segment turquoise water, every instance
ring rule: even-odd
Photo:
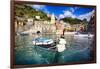
[[[65,36],[66,38],[67,43],[66,46],[66,50],[60,53],[57,52],[52,50],[48,50],[48,49],[37,46],[34,46],[32,43],[32,41],[34,37],[30,36],[21,36],[20,35],[16,36],[16,38],[15,43],[16,41],[15,45],[16,44],[15,46],[17,47],[14,48],[15,52],[15,64],[19,65],[28,64],[26,65],[31,64],[48,64],[59,63],[74,62],[89,61],[91,58],[91,54],[90,56],[91,52],[91,45],[90,47],[92,39],[85,38],[85,39],[78,38],[74,38],[74,36],[67,35]],[[52,38],[56,39],[52,36],[47,36],[49,35],[45,36],[50,38],[54,39]]]

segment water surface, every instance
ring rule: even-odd
[[[66,45],[66,50],[62,52],[59,53],[55,51],[49,50],[45,48],[37,46],[34,46],[32,43],[32,41],[34,37],[32,36],[26,36],[16,35],[15,44],[15,49],[14,47],[15,53],[15,64],[19,65],[28,64],[48,64],[59,63],[74,62],[89,61],[91,58],[91,45],[92,39],[88,38],[85,38],[75,37],[72,35],[65,35],[65,38],[67,42]],[[52,38],[53,40],[57,39],[55,35],[45,35],[45,37]]]

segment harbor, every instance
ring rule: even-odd
[[[16,42],[15,53],[15,57],[17,58],[16,60],[16,64],[44,64],[59,63],[70,62],[77,61],[75,62],[80,61],[86,61],[90,59],[91,57],[91,43],[93,39],[93,38],[74,37],[73,35],[64,35],[67,37],[65,38],[66,40],[65,48],[66,47],[63,51],[58,50],[60,51],[53,49],[48,48],[50,47],[45,48],[42,44],[42,46],[33,45],[33,41],[32,43],[33,37],[31,36],[24,36],[22,37],[21,35],[17,35],[19,36],[16,36],[17,41],[16,39],[17,44]],[[52,36],[52,39],[54,35],[48,36],[48,35],[44,37],[51,38]],[[56,54],[58,53],[61,54],[57,56]],[[56,61],[57,62],[53,61],[54,60],[56,60]],[[59,59],[57,60],[55,59]],[[71,58],[72,57],[74,58]]]
[[[92,45],[94,40],[95,34],[94,29],[95,31],[94,25],[95,21],[94,14],[94,10],[92,7],[91,9],[87,8],[88,9],[88,11],[84,10],[85,8],[81,8],[83,11],[80,11],[81,14],[81,12],[86,13],[86,12],[90,13],[88,18],[84,16],[84,19],[83,17],[79,17],[80,14],[76,13],[77,17],[72,17],[72,15],[73,13],[69,11],[63,11],[66,7],[60,7],[64,9],[63,10],[58,10],[58,13],[51,9],[49,8],[55,8],[53,7],[60,9],[56,6],[47,6],[51,13],[46,13],[44,10],[36,9],[36,5],[34,8],[34,5],[20,5],[16,4],[15,7],[16,8],[15,13],[16,13],[15,20],[15,38],[14,55],[15,59],[14,60],[16,65],[27,65],[31,64],[35,65],[42,64],[58,64],[67,63],[86,62],[93,60],[93,55],[92,57],[93,51],[93,47]],[[62,12],[64,13],[62,14],[61,12]],[[69,8],[71,8],[70,6]],[[69,15],[70,13],[70,17]]]

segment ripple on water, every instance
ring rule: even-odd
[[[75,40],[71,37],[72,38],[66,37],[67,42],[66,46],[66,50],[63,52],[57,54],[57,52],[52,51],[44,49],[46,48],[37,47],[39,46],[34,46],[32,43],[32,37],[26,36],[16,36],[16,40],[15,43],[16,41],[15,45],[16,43],[15,47],[16,46],[14,50],[15,50],[15,63],[18,64],[45,64],[60,63],[68,62],[81,61],[88,60],[90,57],[90,50],[85,47],[89,47],[91,45],[87,42],[89,41],[85,39],[86,40]]]

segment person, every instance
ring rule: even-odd
[[[38,31],[37,30],[37,34],[40,34],[42,32]]]

